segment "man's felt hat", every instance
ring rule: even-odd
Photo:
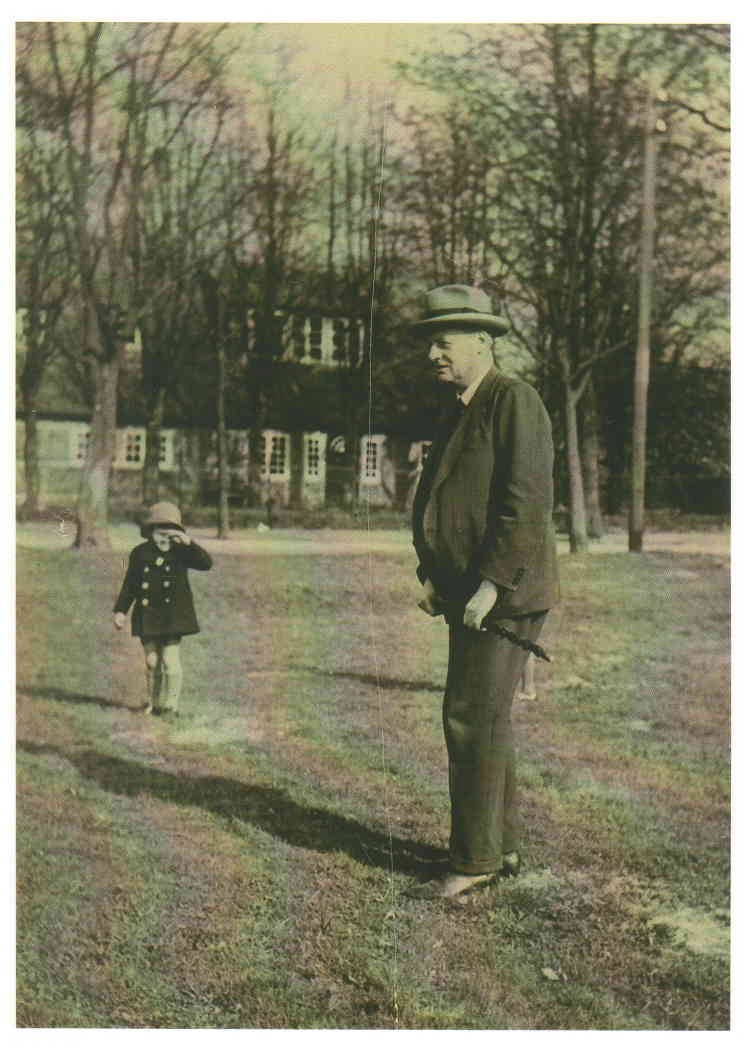
[[[151,505],[140,524],[142,534],[147,535],[153,528],[174,529],[184,532],[181,520],[181,514],[179,508],[171,502],[163,501]]]
[[[490,298],[482,289],[464,285],[445,285],[428,291],[424,298],[425,305],[423,318],[413,324],[411,328],[413,332],[429,332],[439,326],[453,326],[471,330],[480,329],[488,331],[493,335],[502,335],[509,329],[508,323],[502,318],[492,312],[492,303]]]

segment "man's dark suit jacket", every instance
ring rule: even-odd
[[[433,444],[418,485],[413,512],[414,543],[419,561],[418,575],[421,581],[430,578],[441,597],[458,610],[468,600],[484,577],[494,582],[501,592],[491,616],[500,619],[548,610],[558,599],[558,574],[553,520],[553,449],[550,420],[538,393],[527,383],[504,375],[493,367],[486,375],[462,415],[449,440],[440,437]]]

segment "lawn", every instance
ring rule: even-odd
[[[417,611],[411,556],[402,547],[375,552],[268,553],[215,552],[214,571],[191,577],[203,633],[184,641],[183,714],[174,723],[143,716],[144,678],[140,644],[111,627],[111,606],[126,561],[119,539],[115,552],[86,555],[42,545],[18,548],[17,957],[18,1026],[40,1028],[295,1028],[728,1030],[729,1022],[729,570],[724,556],[679,553],[602,553],[561,557],[564,600],[541,637],[556,661],[537,668],[538,700],[516,704],[525,863],[522,876],[452,902],[434,904],[406,892],[439,869],[447,838],[446,765],[440,718],[446,650],[444,624]]]

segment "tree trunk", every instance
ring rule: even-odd
[[[656,141],[654,123],[654,105],[653,88],[650,86],[646,106],[644,145],[644,171],[640,266],[638,338],[635,362],[634,383],[634,405],[632,447],[632,493],[629,523],[629,551],[642,552],[645,521],[646,454],[647,446],[647,407],[650,363],[650,323],[655,223]]]
[[[78,549],[110,548],[108,528],[108,504],[110,476],[115,449],[117,391],[118,377],[122,354],[122,344],[115,349],[92,361],[94,381],[94,401],[87,457],[82,475],[80,491],[77,507],[77,528],[74,547]]]
[[[218,465],[218,527],[217,538],[222,539],[228,539],[230,530],[228,497],[229,493],[229,478],[227,434],[225,408],[226,374],[226,367],[225,348],[223,342],[219,341],[217,352],[218,378],[217,393],[217,443]]]
[[[146,423],[146,447],[144,464],[142,476],[142,498],[144,505],[150,505],[158,501],[160,497],[160,466],[161,444],[161,429],[163,418],[165,398],[165,390],[161,387],[157,392],[152,405],[148,413]]]
[[[31,519],[39,514],[40,507],[40,499],[41,477],[39,455],[39,442],[36,403],[37,395],[35,391],[24,391],[23,396],[25,419],[24,464],[25,498],[19,512],[20,519]]]
[[[604,529],[600,500],[600,473],[599,462],[600,450],[597,403],[594,388],[590,379],[583,397],[582,440],[582,457],[584,490],[588,533],[589,537],[597,539],[602,537]]]
[[[565,401],[567,464],[569,491],[569,529],[570,549],[572,553],[587,551],[588,545],[586,513],[577,422],[577,396],[570,384],[565,382]]]

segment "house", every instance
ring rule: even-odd
[[[404,434],[374,431],[358,433],[355,456],[350,450],[345,421],[336,405],[337,383],[331,379],[360,361],[364,337],[361,323],[357,319],[278,313],[282,328],[281,368],[292,373],[290,383],[303,389],[283,394],[267,424],[252,439],[249,427],[240,424],[227,431],[230,500],[237,505],[271,504],[278,508],[318,509],[326,505],[347,505],[352,499],[357,476],[359,498],[373,504],[405,509],[429,441],[414,440]],[[78,389],[64,387],[64,375],[52,366],[44,379],[38,421],[42,506],[72,507],[76,501],[90,436],[89,415]],[[217,499],[218,473],[215,431],[200,418],[190,422],[186,416],[171,413],[160,433],[160,494],[184,505],[204,505]],[[131,511],[140,505],[142,472],[146,453],[146,429],[139,405],[123,394],[119,403],[117,436],[110,491],[112,510]],[[26,430],[21,408],[16,419],[17,502],[24,499],[23,447]],[[129,353],[129,372],[138,365],[135,345]],[[231,412],[244,415],[245,409],[237,404]]]

